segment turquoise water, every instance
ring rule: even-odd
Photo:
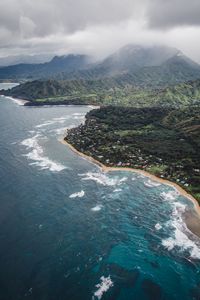
[[[0,97],[0,123],[1,127],[0,148],[0,294],[1,300],[16,299],[56,300],[65,299],[129,299],[133,300],[158,299],[200,299],[200,276],[199,272],[200,242],[186,227],[181,218],[183,211],[194,208],[192,203],[177,193],[173,188],[154,182],[143,176],[130,172],[112,172],[105,174],[96,166],[72,152],[67,146],[59,142],[68,128],[80,124],[91,107],[24,107],[8,98]]]

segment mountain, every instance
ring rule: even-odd
[[[89,65],[89,57],[84,55],[75,55],[71,54],[66,56],[56,56],[49,62],[38,64],[19,64],[12,66],[4,67],[0,68],[0,79],[17,79],[15,80],[23,79],[27,79],[31,80],[38,78],[47,78],[55,76],[59,73],[63,72],[68,73],[76,71],[77,69],[80,70],[84,68]]]
[[[91,63],[92,59],[90,57],[83,55],[79,55],[55,56],[50,62],[39,64],[18,64],[18,65],[0,68],[0,80],[4,79],[29,80],[42,79],[71,80],[96,80],[106,78],[113,78],[117,81],[123,84],[128,84],[145,87],[149,86],[163,86],[200,78],[200,66],[187,57],[180,51],[174,48],[162,46],[146,47],[133,45],[129,45],[120,49],[99,63]]]
[[[53,55],[49,54],[45,54],[43,55],[17,55],[2,57],[0,57],[0,67],[5,67],[18,64],[35,64],[44,63],[49,61],[52,59]]]
[[[7,92],[1,91],[2,93],[31,100],[47,101],[47,99],[52,98],[57,102],[58,98],[66,97],[71,99],[75,97],[81,98],[90,97],[98,103],[120,105],[135,105],[146,105],[147,99],[151,103],[164,101],[158,97],[162,94],[160,91],[168,87],[172,87],[184,82],[193,81],[200,79],[200,66],[187,57],[181,52],[175,48],[163,47],[142,47],[130,45],[121,49],[99,63],[91,64],[91,60],[88,56],[80,55],[71,55],[59,57],[54,57],[50,62],[42,64],[22,64],[5,68],[0,68],[0,77],[8,78],[13,75],[15,79],[21,78],[25,78],[33,81],[18,86]],[[182,100],[180,95],[178,95],[180,106]]]
[[[63,79],[73,79],[80,80],[78,79],[93,80],[113,78],[119,83],[145,87],[163,87],[185,81],[194,80],[200,78],[200,65],[194,62],[180,51],[174,48],[161,46],[151,47],[145,47],[129,45],[122,48],[115,53],[111,55],[101,62],[92,65],[88,68],[84,70],[78,70],[72,73],[62,73],[56,78]]]
[[[117,74],[128,73],[134,73],[140,69],[144,67],[160,66],[169,59],[179,54],[181,52],[175,48],[163,47],[144,47],[132,45],[128,45],[118,50],[116,53],[111,55],[102,62],[95,68],[97,69],[106,76],[112,76]]]

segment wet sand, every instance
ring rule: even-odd
[[[194,210],[190,210],[186,211],[183,215],[183,219],[186,224],[187,228],[194,234],[200,238],[200,217],[198,213]]]
[[[74,152],[85,159],[99,166],[103,172],[124,171],[134,172],[149,178],[153,180],[154,181],[170,186],[174,188],[183,196],[187,198],[192,202],[194,206],[194,210],[190,210],[185,213],[184,212],[183,218],[186,224],[186,225],[189,230],[200,238],[200,207],[197,200],[191,195],[181,187],[177,184],[165,179],[160,178],[152,174],[142,170],[138,169],[131,168],[125,167],[108,167],[91,157],[81,152],[80,152],[65,140],[63,139],[59,141],[66,145]]]

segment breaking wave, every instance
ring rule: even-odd
[[[90,209],[93,211],[96,212],[101,210],[103,206],[102,205],[98,205]]]
[[[102,173],[97,173],[89,172],[85,174],[82,174],[78,175],[83,177],[82,180],[91,180],[96,182],[102,185],[107,186],[113,186],[120,185],[127,180],[127,177],[124,177],[120,179],[118,177],[114,177],[110,178],[110,177]]]
[[[53,129],[49,132],[55,133],[57,135],[61,135],[59,136],[63,135],[62,136],[67,132],[67,130],[75,127],[75,125],[70,125],[70,126],[58,128],[57,129]]]
[[[158,222],[155,226],[155,229],[159,231],[161,228],[162,230],[162,227]]]
[[[172,190],[168,192],[162,192],[161,194],[161,198],[162,196],[163,200],[169,201],[173,201],[177,199],[176,198],[180,195],[178,191],[175,189]]]
[[[36,128],[40,128],[45,127],[51,125],[53,125],[57,123],[62,124],[64,123],[66,119],[62,119],[58,120],[53,120],[47,121],[41,124],[35,126]]]
[[[82,191],[75,193],[72,194],[68,197],[71,198],[82,198],[85,194],[85,193],[82,189]]]
[[[40,134],[36,134],[36,135],[30,138],[26,139],[21,142],[21,145],[25,146],[27,150],[30,149],[32,150],[29,153],[25,154],[26,157],[31,160],[35,162],[29,164],[31,165],[35,165],[39,167],[40,167],[41,170],[48,169],[53,172],[59,172],[67,168],[63,165],[50,159],[46,156],[44,154],[43,148],[39,145],[38,141],[41,136]]]
[[[118,193],[122,191],[123,190],[119,188],[117,189],[116,189],[112,192],[117,193]]]
[[[144,185],[148,187],[157,187],[161,185],[160,183],[153,181],[149,179],[148,178],[147,182],[144,182]]]
[[[95,286],[98,288],[96,292],[95,291],[93,299],[98,298],[96,299],[100,300],[105,292],[106,292],[114,285],[110,277],[111,276],[105,277],[103,276],[100,278],[101,282]]]
[[[171,205],[173,205],[173,209],[172,213],[171,220],[166,223],[166,227],[169,227],[172,231],[171,237],[162,240],[162,244],[168,251],[177,250],[181,253],[187,255],[189,252],[189,256],[194,259],[200,259],[200,239],[199,239],[191,232],[189,230],[184,222],[182,218],[182,214],[184,213],[186,209],[186,205],[182,204],[178,202],[175,202]],[[170,201],[172,197],[170,195]]]
[[[23,105],[29,101],[27,101],[22,99],[18,99],[8,96],[4,97],[13,101],[13,102],[21,106],[25,106]]]

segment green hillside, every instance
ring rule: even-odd
[[[106,80],[82,80],[60,81],[53,80],[28,82],[15,87],[13,89],[6,91],[1,91],[2,94],[29,100],[34,104],[44,104],[48,102],[51,103],[90,104],[107,105],[122,106],[146,107],[153,106],[174,106],[174,107],[199,103],[200,99],[200,80],[197,80],[179,84],[162,89],[151,89],[149,88],[143,89],[130,84],[124,84],[123,82],[112,79],[108,79]]]
[[[119,166],[130,167],[145,170],[158,176],[164,178],[174,181],[196,197],[200,202],[200,157],[199,153],[200,145],[200,123],[199,106],[192,106],[179,109],[163,108],[159,107],[147,108],[106,107],[91,111],[86,116],[86,120],[85,124],[73,129],[69,130],[66,139],[70,143],[78,150],[98,160],[108,166]]]

